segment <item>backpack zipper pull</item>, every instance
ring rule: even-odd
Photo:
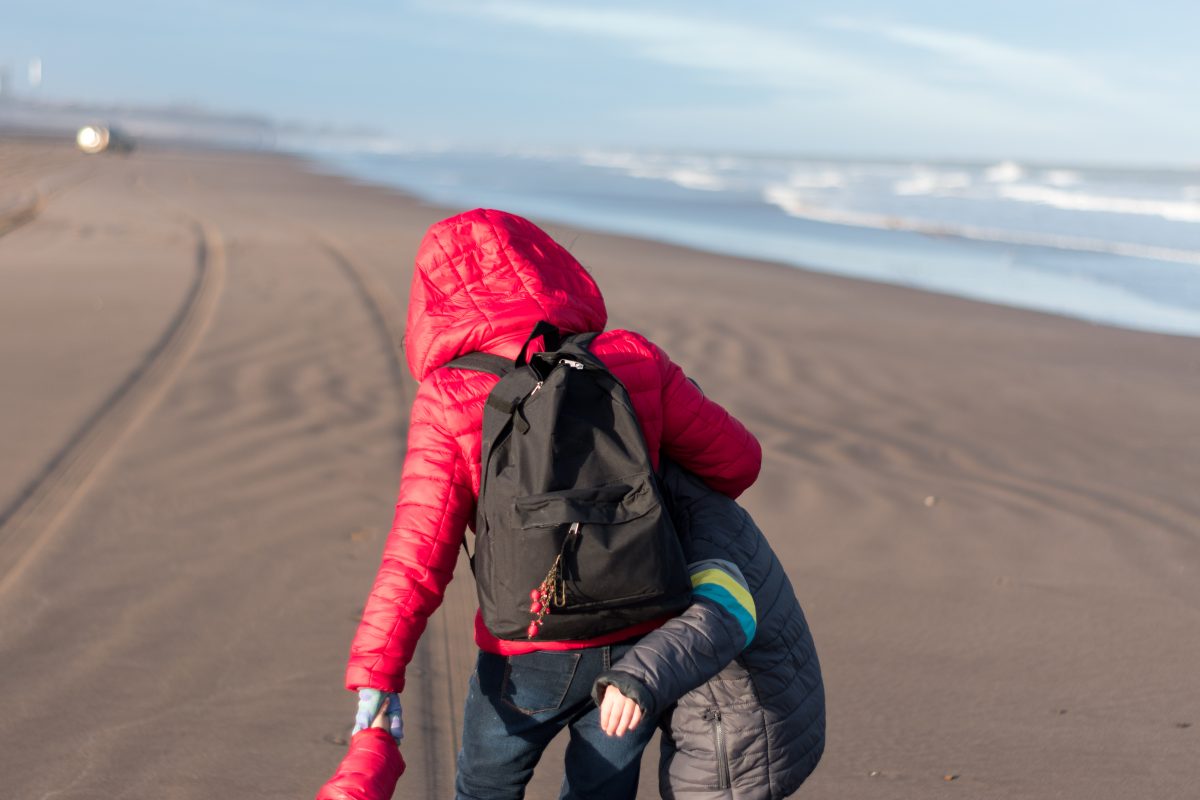
[[[563,608],[567,602],[565,582],[562,578],[562,566],[563,556],[569,543],[580,535],[581,522],[573,522],[570,526],[559,553],[540,585],[530,592],[530,603],[529,611],[533,618],[526,631],[528,639],[532,639],[538,634],[545,615],[551,612],[551,606]]]
[[[529,610],[534,617],[526,631],[528,639],[532,639],[538,634],[545,615],[550,612],[551,603],[557,600],[560,582],[559,576],[562,554],[556,558],[541,584],[530,592],[531,604]],[[565,587],[563,591],[565,600]]]

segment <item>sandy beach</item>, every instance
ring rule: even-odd
[[[342,755],[355,699],[341,687],[346,654],[391,518],[414,384],[399,353],[412,256],[427,225],[456,211],[316,172],[283,155],[156,151],[85,158],[65,144],[11,140],[0,143],[0,797],[18,800],[108,798],[294,798],[312,796]],[[1200,765],[1200,341],[1124,330],[545,223],[593,273],[605,294],[612,324],[648,334],[763,441],[764,475],[743,499],[785,563],[813,628],[829,693],[829,739],[825,758],[800,798],[1180,798],[1196,796]],[[407,770],[396,797],[451,798],[463,694],[473,662],[474,585],[464,563],[420,645],[404,696]],[[527,795],[535,800],[557,796],[561,747],[546,756]],[[641,798],[658,797],[653,744],[644,762]]]

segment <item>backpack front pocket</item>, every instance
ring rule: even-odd
[[[649,598],[660,597],[688,585],[686,575],[675,575],[673,565],[681,563],[678,540],[659,500],[652,474],[642,473],[608,485],[528,496],[516,499],[516,511],[520,525],[521,551],[532,563],[541,564],[554,584],[548,615],[622,608]]]

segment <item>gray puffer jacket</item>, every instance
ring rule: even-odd
[[[774,800],[792,795],[816,766],[823,752],[825,737],[825,698],[819,663],[809,628],[788,578],[770,546],[747,512],[733,501],[672,464],[664,468],[665,487],[675,508],[674,515],[692,570],[694,602],[685,612],[646,636],[595,683],[597,703],[610,683],[640,705],[649,718],[660,714],[663,731],[659,793],[669,800]]]

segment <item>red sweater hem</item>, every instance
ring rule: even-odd
[[[592,639],[564,641],[514,641],[497,639],[487,628],[482,619],[481,613],[477,611],[475,619],[475,641],[480,650],[496,655],[507,656],[519,655],[541,651],[568,651],[614,644],[643,635],[659,627],[674,616],[669,614],[643,623]]]

